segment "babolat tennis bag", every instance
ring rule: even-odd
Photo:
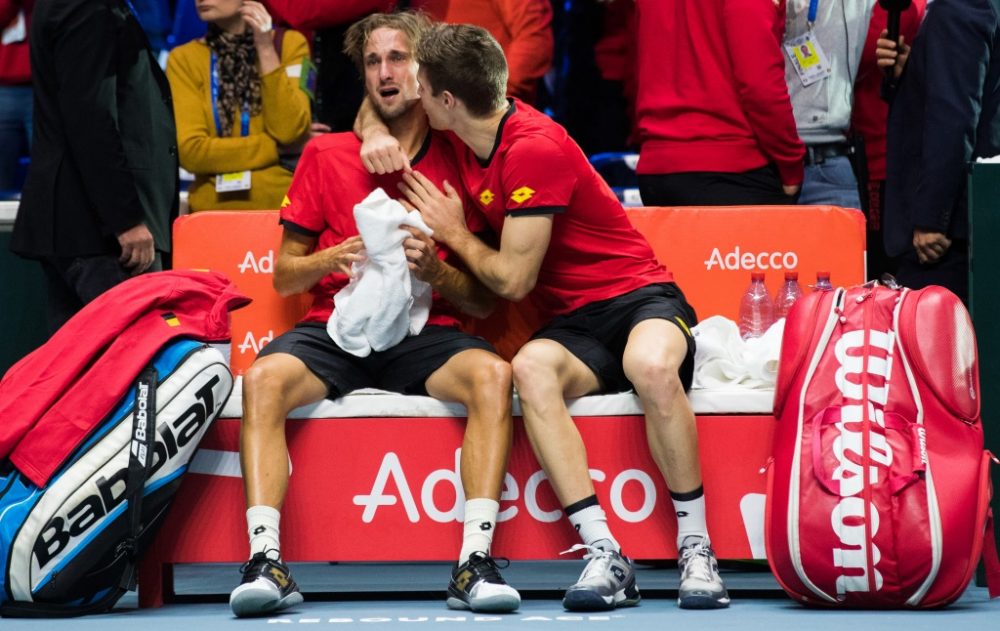
[[[0,478],[0,615],[22,617],[62,617],[107,611],[125,592],[135,588],[137,560],[161,522],[202,437],[221,410],[232,390],[233,380],[223,353],[203,343],[181,338],[167,343],[144,369],[110,415],[100,422],[45,486],[40,488],[6,462]]]
[[[776,421],[767,497],[765,535],[768,562],[780,584],[792,598],[802,603],[834,607],[905,608],[941,607],[955,601],[966,589],[982,554],[992,597],[997,595],[1000,576],[989,504],[991,455],[984,447],[976,341],[970,316],[956,295],[939,286],[910,290],[872,284],[805,296],[791,309],[784,331],[774,409]]]

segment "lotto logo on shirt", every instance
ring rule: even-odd
[[[511,201],[520,204],[526,202],[535,194],[535,191],[527,186],[522,186],[513,192],[510,197]]]
[[[486,189],[479,195],[479,199],[483,206],[489,206],[495,198],[494,193],[488,189]]]

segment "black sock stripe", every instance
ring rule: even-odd
[[[690,501],[698,499],[704,495],[703,486],[699,486],[694,490],[682,493],[677,493],[670,491],[671,499],[677,501]]]
[[[573,503],[564,509],[567,516],[574,514],[592,506],[599,506],[599,502],[596,494]]]

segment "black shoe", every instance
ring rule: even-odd
[[[263,615],[303,603],[303,597],[291,576],[288,567],[279,561],[270,558],[263,552],[258,552],[246,563],[241,567],[242,577],[241,583],[230,595],[230,605],[234,614],[239,617]]]
[[[501,576],[497,565],[493,558],[481,552],[474,552],[466,563],[458,566],[453,570],[448,590],[447,606],[454,609],[469,609],[476,612],[489,612],[493,613],[512,612],[518,608],[521,601],[519,593],[505,582]]]

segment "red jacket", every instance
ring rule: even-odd
[[[224,341],[230,338],[229,312],[250,303],[223,274],[215,272],[174,271],[141,275],[108,290],[71,318],[49,341],[14,365],[0,381],[0,459],[7,458],[34,483],[42,487],[87,436],[113,409],[144,366],[166,342],[182,336],[210,342]]]
[[[641,149],[637,172],[645,175],[696,171],[741,172],[776,163],[783,184],[794,185],[802,182],[804,147],[798,137],[785,81],[783,52],[778,37],[784,2],[777,9],[770,0],[637,0],[638,76],[637,117]]]
[[[286,23],[299,30],[315,30],[342,25],[347,25],[371,12],[391,11],[396,4],[395,0],[265,0],[264,3],[270,11],[280,21]]]
[[[24,40],[5,45],[0,43],[0,85],[6,86],[25,85],[30,85],[31,77],[28,40],[27,36]],[[30,29],[30,23],[34,0],[0,0],[0,32],[12,23],[20,10],[24,9],[26,20],[25,30]]]
[[[410,4],[420,7],[438,21],[456,24],[464,23],[477,25],[486,29],[496,38],[504,52],[508,63],[509,75],[507,89],[508,95],[517,97],[529,103],[534,102],[538,82],[552,66],[554,50],[554,38],[551,25],[552,11],[550,0],[423,0]]]

